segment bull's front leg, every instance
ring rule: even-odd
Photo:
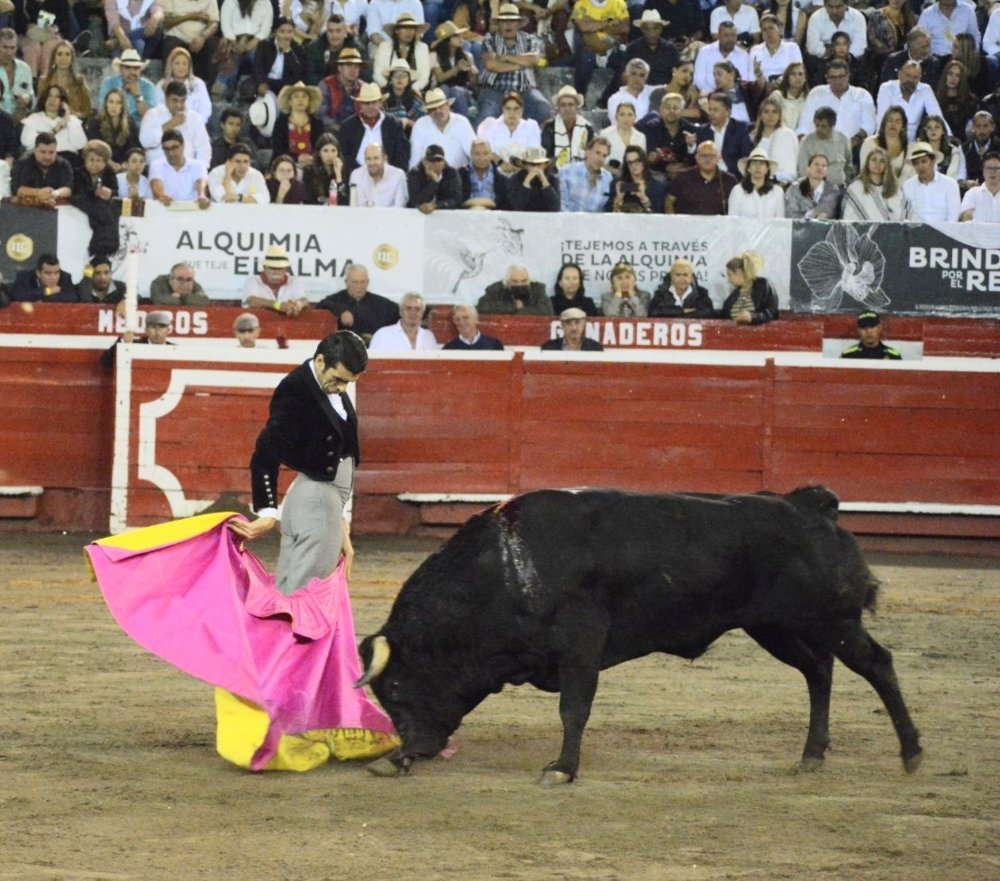
[[[558,759],[545,767],[539,782],[543,785],[553,785],[569,783],[575,779],[579,765],[582,736],[589,717],[599,678],[599,668],[596,662],[591,666],[573,665],[560,665],[559,671],[560,691],[559,707],[563,730],[562,748]]]

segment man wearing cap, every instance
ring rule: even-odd
[[[327,75],[320,81],[319,87],[322,98],[318,114],[327,126],[335,129],[356,113],[355,100],[362,86],[360,77],[363,63],[362,55],[358,49],[348,46],[340,52],[335,61],[335,73],[330,73],[327,66]]]
[[[250,465],[253,507],[258,519],[251,521],[230,521],[229,528],[244,539],[253,540],[266,534],[280,522],[281,541],[276,580],[279,591],[290,595],[316,578],[326,578],[334,571],[342,554],[346,559],[345,575],[349,578],[354,554],[349,532],[349,511],[355,470],[359,461],[358,420],[346,389],[366,370],[369,358],[362,339],[352,332],[341,330],[322,339],[313,356],[279,382],[271,399],[268,421],[258,437]],[[286,494],[279,515],[278,502],[279,471],[282,465],[299,473]]]
[[[596,136],[587,146],[584,161],[571,163],[560,172],[561,212],[584,212],[601,213],[605,211],[611,194],[613,176],[605,167],[611,149],[609,140],[601,136]]]
[[[327,76],[329,72],[337,70],[338,59],[343,50],[350,49],[358,53],[358,73],[364,60],[360,47],[353,34],[349,31],[348,24],[343,15],[334,12],[327,20],[323,34],[309,44],[306,49],[306,84],[319,85]],[[348,0],[349,4],[355,0]]]
[[[364,164],[355,169],[350,176],[350,185],[356,195],[356,203],[354,207],[407,207],[408,196],[406,175],[403,170],[387,163],[387,157],[381,144],[369,144],[364,151]]]
[[[937,166],[943,159],[943,155],[926,142],[919,141],[912,144],[907,159],[912,165],[916,173],[902,184],[903,195],[911,205],[912,219],[928,222],[958,222],[961,211],[961,199],[958,183],[939,171]]]
[[[390,164],[405,170],[409,150],[404,129],[397,119],[384,113],[382,107],[385,97],[378,85],[365,83],[361,87],[355,100],[356,114],[342,123],[338,136],[341,144],[346,171],[348,175],[364,163],[364,151],[371,144],[381,145]]]
[[[203,162],[185,157],[184,139],[182,134],[177,128],[163,134],[161,145],[164,157],[156,160],[150,164],[149,177],[151,190],[155,199],[168,207],[175,201],[196,201],[201,209],[209,208],[210,203],[207,193],[207,171]]]
[[[186,109],[187,88],[182,82],[170,81],[164,90],[165,104],[154,107],[144,115],[139,131],[139,141],[146,151],[147,161],[151,164],[162,157],[161,140],[166,132],[177,131],[183,135],[186,157],[208,165],[211,160],[212,150],[211,141],[204,122],[199,115]]]
[[[410,292],[403,295],[399,303],[400,318],[398,322],[378,329],[372,337],[368,345],[370,352],[402,352],[428,350],[437,350],[438,344],[432,332],[422,327],[421,322],[426,308],[421,294]]]
[[[334,314],[340,327],[349,328],[367,341],[378,329],[396,323],[400,316],[398,305],[393,301],[381,295],[369,291],[370,278],[367,268],[359,263],[352,263],[344,275],[345,288],[337,293],[329,295],[318,303],[316,307],[329,310]]]
[[[424,97],[424,104],[427,115],[417,120],[410,132],[410,144],[409,167],[415,167],[422,159],[428,146],[435,143],[443,148],[446,160],[453,168],[461,168],[468,164],[471,156],[471,147],[475,134],[469,121],[466,117],[452,112],[453,99],[449,99],[440,88],[428,90]]]
[[[443,147],[433,143],[426,148],[422,161],[407,173],[407,186],[409,194],[408,207],[417,208],[421,213],[429,214],[439,209],[456,209],[461,203],[461,184],[457,171],[446,163]]]
[[[149,62],[143,61],[136,49],[126,49],[119,58],[113,60],[111,64],[113,73],[105,77],[101,83],[95,107],[102,108],[109,90],[120,89],[125,95],[126,107],[137,129],[149,109],[158,105],[159,101],[158,93],[154,82],[140,75]]]
[[[562,336],[553,338],[542,344],[541,349],[545,351],[603,351],[603,347],[598,341],[586,336],[586,312],[580,308],[570,307],[560,312],[560,322],[562,330]]]
[[[508,202],[507,195],[508,179],[493,160],[492,148],[486,140],[477,138],[472,142],[470,162],[459,171],[462,187],[462,206],[471,209],[493,209],[506,210]]]
[[[150,298],[155,305],[164,306],[176,306],[199,307],[210,305],[211,301],[200,284],[195,279],[195,270],[188,262],[180,262],[171,267],[170,273],[155,277],[150,285]]]
[[[539,315],[553,315],[552,301],[547,297],[544,283],[531,280],[529,271],[526,266],[512,265],[508,269],[504,280],[490,284],[476,305],[480,314]]]
[[[38,258],[35,269],[21,270],[17,272],[9,295],[11,300],[17,302],[40,302],[75,303],[80,301],[79,292],[69,273],[61,270],[58,258],[52,254],[41,254]]]
[[[572,86],[567,85],[562,87],[555,95],[556,115],[541,126],[541,144],[550,158],[554,160],[557,167],[561,169],[571,162],[583,160],[587,145],[595,135],[593,127],[579,112],[585,100]]]
[[[525,115],[541,125],[553,115],[552,106],[535,85],[534,69],[545,56],[544,46],[539,38],[520,30],[524,19],[514,3],[502,3],[493,19],[498,24],[498,30],[487,35],[482,44],[482,61],[485,68],[477,101],[480,119],[500,116],[504,96],[512,90],[521,94],[525,102]],[[624,10],[624,0],[610,0],[620,5]]]
[[[294,317],[310,307],[309,299],[305,295],[301,281],[290,273],[291,265],[285,247],[277,245],[269,245],[266,250],[260,274],[248,277],[244,285],[244,307],[255,308],[266,308]]]
[[[983,156],[982,167],[984,183],[969,189],[962,198],[960,220],[964,222],[987,223],[1000,223],[1000,152],[990,151]]]
[[[681,116],[685,106],[685,97],[677,92],[668,92],[661,99],[658,112],[652,112],[639,122],[636,127],[646,136],[647,157],[651,167],[663,172],[671,179],[679,172],[691,167],[693,160],[688,149],[690,140],[696,140],[696,126]]]
[[[208,187],[211,198],[217,202],[247,204],[269,204],[271,200],[266,180],[261,172],[251,166],[252,158],[252,150],[247,144],[239,143],[230,148],[227,160],[210,171],[208,177]]]
[[[260,325],[257,316],[251,313],[242,313],[234,320],[233,327],[233,332],[240,348],[256,348],[257,340],[260,334]]]
[[[508,210],[517,211],[548,212],[559,212],[561,203],[557,173],[544,149],[540,147],[526,147],[521,157],[512,160],[518,169],[510,178],[507,185]]]
[[[477,310],[473,305],[461,304],[454,308],[452,318],[458,333],[456,337],[444,344],[442,348],[446,350],[468,351],[475,350],[503,350],[504,346],[499,339],[482,334],[479,330],[479,315]]]
[[[131,330],[127,331],[107,350],[102,355],[100,361],[102,367],[109,369],[114,366],[117,346],[123,342],[139,344],[160,345],[174,345],[168,338],[172,325],[172,312],[156,310],[145,314],[144,335],[136,339],[134,334]]]
[[[859,339],[858,343],[847,348],[841,354],[841,358],[848,359],[889,360],[903,360],[899,351],[884,344],[881,340],[881,328],[879,315],[872,311],[866,311],[857,316],[857,324]]]

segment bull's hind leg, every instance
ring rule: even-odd
[[[906,771],[911,773],[918,769],[922,756],[918,730],[913,723],[902,696],[892,661],[892,654],[877,642],[865,629],[859,621],[844,622],[834,633],[829,649],[850,669],[867,680],[880,696],[893,723],[901,746],[901,756]]]
[[[791,632],[779,627],[756,627],[745,630],[755,641],[776,658],[800,671],[806,680],[810,703],[810,720],[807,738],[802,756],[802,767],[809,770],[821,767],[829,741],[829,711],[832,682],[833,656],[830,652],[812,646]]]

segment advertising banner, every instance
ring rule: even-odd
[[[57,247],[57,211],[48,209],[19,207],[4,200],[0,205],[0,278],[10,282],[18,272],[24,269],[34,269],[39,256],[46,253],[55,254]]]

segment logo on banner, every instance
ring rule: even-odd
[[[798,270],[811,293],[810,309],[815,312],[830,312],[838,309],[846,296],[868,308],[881,310],[890,305],[890,299],[882,289],[886,260],[882,251],[870,237],[876,226],[870,227],[866,235],[860,236],[851,224],[832,223],[824,240],[812,245],[799,262]]]
[[[24,234],[19,233],[10,237],[6,243],[6,254],[13,262],[23,262],[29,260],[32,256],[34,252],[34,242],[30,237]]]
[[[388,270],[394,268],[399,262],[399,250],[390,244],[379,244],[373,253],[372,258],[374,264],[381,270]]]

